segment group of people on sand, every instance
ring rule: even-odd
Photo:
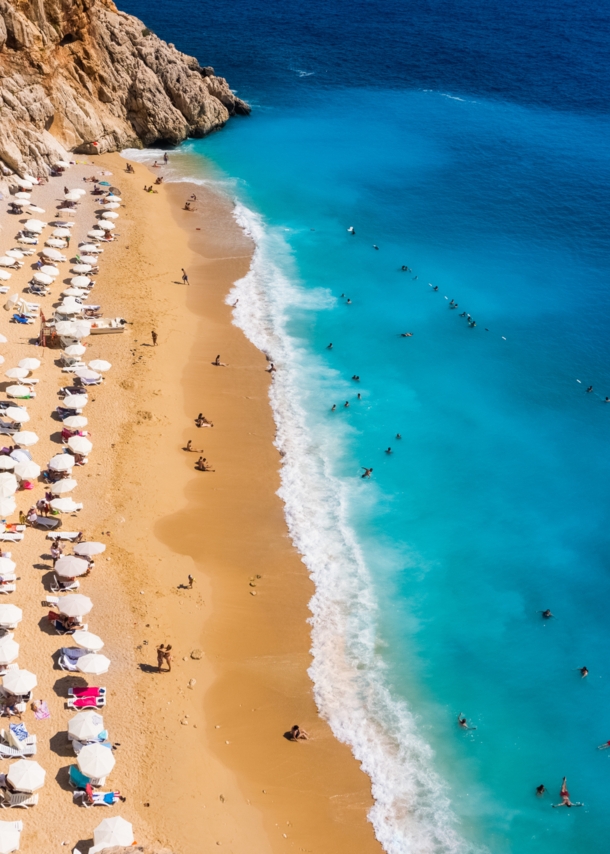
[[[172,653],[171,655],[172,646],[162,644],[157,647],[157,668],[158,672],[171,672],[171,665],[173,658]],[[165,670],[163,667],[164,663],[166,666]]]

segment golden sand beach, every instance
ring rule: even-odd
[[[102,711],[117,762],[105,789],[118,789],[127,799],[108,810],[73,806],[67,768],[76,760],[67,738],[67,688],[78,680],[57,667],[57,650],[71,643],[49,630],[43,600],[52,576],[48,542],[43,531],[28,529],[24,541],[11,547],[20,579],[7,600],[22,607],[25,615],[14,636],[21,646],[18,664],[38,674],[35,697],[48,701],[51,719],[37,721],[28,709],[23,721],[39,738],[36,758],[48,773],[37,806],[13,818],[24,818],[21,851],[36,853],[66,843],[84,853],[92,843],[92,829],[107,815],[121,815],[133,823],[138,842],[194,854],[221,846],[229,851],[380,852],[366,814],[371,805],[370,782],[346,746],[339,743],[317,713],[307,672],[310,659],[307,603],[313,592],[306,570],[290,541],[278,495],[280,458],[275,447],[265,359],[233,324],[225,298],[233,282],[248,271],[253,246],[233,221],[230,201],[197,187],[196,211],[183,211],[184,199],[196,189],[186,184],[161,185],[155,194],[143,192],[151,171],[140,165],[128,176],[122,157],[106,154],[33,191],[49,222],[64,187],[88,187],[81,179],[107,169],[122,195],[117,241],[106,245],[91,302],[102,304],[104,316],[123,316],[130,324],[122,335],[90,336],[86,359],[105,358],[113,364],[103,385],[90,390],[87,412],[94,447],[87,466],[75,470],[78,486],[73,497],[85,505],[77,517],[64,517],[63,530],[79,530],[109,546],[80,590],[94,601],[88,628],[102,637],[112,665],[105,676],[87,681],[108,687],[108,703]],[[30,354],[42,360],[36,398],[26,403],[39,441],[32,454],[41,467],[59,450],[59,422],[50,418],[66,379],[57,362],[59,352],[34,345],[39,326],[14,326],[6,312],[0,326],[10,343],[0,347],[6,369]],[[80,204],[71,250],[95,222],[95,200],[88,194]],[[2,251],[12,247],[20,218],[7,215],[2,204]],[[34,298],[48,316],[69,273],[65,263],[50,296]],[[155,648],[161,643],[172,645],[172,673],[157,673]],[[11,291],[21,292],[32,273],[30,260],[10,280]],[[196,471],[197,455],[183,450],[190,438],[215,471]],[[311,740],[295,744],[283,736],[296,722],[308,731]],[[24,510],[45,491],[39,483],[33,492],[17,493],[18,507]],[[215,427],[197,429],[194,420],[201,411]],[[189,285],[182,283],[181,268],[187,270]],[[227,368],[212,364],[218,353]]]

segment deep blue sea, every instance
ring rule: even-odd
[[[189,142],[171,156],[172,173],[214,183],[236,200],[236,218],[258,241],[252,270],[234,289],[235,321],[278,365],[272,395],[284,461],[282,493],[292,534],[314,579],[312,677],[320,710],[370,773],[376,802],[370,818],[388,854],[441,854],[485,851],[501,854],[600,854],[610,849],[610,753],[595,748],[610,738],[610,403],[610,119],[610,7],[590,0],[534,3],[463,0],[273,3],[233,1],[195,6],[185,0],[124,0],[122,8],[141,17],[160,36],[217,69],[254,110],[207,139]],[[563,775],[579,808],[554,809]],[[475,729],[463,732],[455,721],[462,712]],[[536,798],[539,783],[550,791]]]

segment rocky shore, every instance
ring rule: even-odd
[[[118,10],[111,0],[40,0],[34,4],[23,0],[0,0],[0,160],[7,171],[45,173],[53,162],[70,152],[92,154],[161,143],[176,144],[190,136],[199,137],[223,126],[232,115],[249,113],[250,107],[232,93],[226,80],[156,36],[139,20]]]

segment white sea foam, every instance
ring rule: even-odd
[[[291,253],[280,232],[266,229],[262,218],[239,203],[235,207],[235,220],[255,240],[256,248],[250,272],[235,284],[226,302],[240,301],[234,310],[234,322],[278,367],[270,393],[277,429],[276,444],[283,454],[280,495],[284,502],[289,531],[315,583],[316,591],[310,604],[313,660],[310,670],[317,706],[339,740],[348,743],[371,780],[375,803],[369,815],[378,838],[388,854],[464,854],[478,850],[459,836],[444,783],[435,770],[433,751],[418,732],[416,718],[405,703],[392,696],[386,686],[383,661],[376,650],[377,608],[369,573],[356,538],[346,519],[353,492],[362,486],[359,477],[352,485],[334,476],[330,470],[327,439],[310,431],[296,377],[302,376],[306,360],[308,377],[324,382],[323,368],[287,330],[289,306],[314,307],[291,273]]]

